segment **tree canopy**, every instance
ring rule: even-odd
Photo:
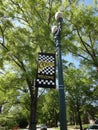
[[[62,39],[62,53],[64,57],[68,54],[73,54],[74,58],[79,59],[80,63],[80,67],[77,69],[69,67],[67,63],[71,64],[64,58],[64,74],[65,88],[68,92],[68,104],[72,105],[70,104],[73,102],[73,105],[76,105],[74,101],[77,100],[71,100],[72,96],[82,101],[78,103],[83,102],[81,109],[84,109],[84,102],[88,107],[86,100],[90,99],[90,103],[97,101],[98,93],[98,47],[98,4],[96,0],[94,0],[93,5],[85,5],[84,0],[23,0],[1,0],[0,3],[0,94],[2,98],[0,98],[0,118],[1,116],[0,123],[6,119],[7,120],[14,118],[14,113],[16,110],[23,111],[22,115],[28,122],[30,126],[30,130],[36,130],[35,126],[36,122],[34,112],[35,114],[36,109],[35,97],[37,96],[37,92],[40,93],[34,86],[34,82],[36,77],[37,64],[37,60],[38,52],[45,52],[56,53],[56,48],[53,37],[51,33],[51,27],[56,24],[57,24],[54,18],[56,11],[60,10],[63,12],[63,16]],[[50,105],[52,101],[53,92],[48,90],[47,89],[47,93],[42,97],[47,104],[43,107],[44,111],[43,116],[53,108],[47,106]],[[54,111],[55,111],[57,116],[59,115],[57,107]],[[56,91],[54,97],[55,98],[54,105],[57,99]],[[51,113],[49,113],[47,118],[50,120]],[[38,119],[38,120],[42,119],[42,114]],[[80,91],[77,95],[75,94]],[[23,116],[26,114],[26,117]],[[82,97],[81,99],[80,94]],[[69,108],[72,109],[72,107]],[[95,114],[98,115],[98,113]]]

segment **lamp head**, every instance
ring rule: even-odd
[[[62,22],[63,20],[63,16],[62,12],[58,11],[57,13],[56,11],[55,18],[58,22]]]
[[[58,30],[58,27],[57,26],[53,26],[51,30],[54,35]]]

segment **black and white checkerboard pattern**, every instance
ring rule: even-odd
[[[55,58],[53,56],[45,55],[39,55],[39,61],[50,62],[54,63],[55,62]],[[53,75],[55,72],[55,67],[53,66],[48,66],[50,67],[46,67],[41,70],[41,73],[44,74],[49,75]]]
[[[38,75],[42,76],[42,78],[37,77],[36,82],[36,86],[39,87],[48,87],[55,88],[55,54],[40,53],[39,52],[38,62],[43,62],[50,63],[49,67],[47,64],[45,68],[44,66],[43,69],[41,69],[38,73]],[[52,75],[53,78],[51,78]],[[51,64],[52,62],[52,66]]]
[[[38,79],[37,78],[37,83],[38,81],[39,85],[46,85],[50,86],[51,85],[55,85],[55,82],[51,80]]]
[[[47,67],[42,70],[42,74],[43,74],[50,75],[48,74],[53,75],[55,73],[55,69],[52,65],[52,67]]]
[[[40,61],[53,62],[54,64],[54,58],[51,54],[51,56],[47,55],[43,55],[39,54],[39,61]]]

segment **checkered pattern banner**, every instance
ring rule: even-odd
[[[35,87],[52,88],[55,88],[56,84],[55,82],[55,78],[56,64],[55,54],[45,53],[39,53],[38,58],[38,65],[37,72],[37,76],[35,84]]]

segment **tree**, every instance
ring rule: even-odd
[[[65,53],[65,49],[67,52],[71,52],[74,56],[79,57],[80,57],[81,63],[86,64],[88,67],[91,66],[97,70],[98,66],[98,44],[97,46],[98,40],[98,36],[97,38],[98,30],[98,21],[97,8],[96,4],[94,5],[88,5],[86,6],[83,2],[75,0],[71,2],[65,1],[64,2],[63,7],[62,7],[64,11],[64,27],[62,28],[65,28],[63,34],[63,50]],[[66,49],[65,48],[64,46],[66,46]]]
[[[2,69],[6,69],[7,67],[5,66],[10,66],[11,72],[18,73],[19,78],[20,82],[22,79],[24,84],[24,81],[27,85],[26,86],[28,90],[28,92],[30,96],[30,122],[29,126],[30,126],[29,130],[35,130],[36,128],[36,101],[38,89],[34,87],[34,82],[36,75],[36,67],[37,61],[36,63],[38,51],[39,52],[45,52],[48,50],[49,52],[53,52],[55,47],[53,44],[53,40],[52,42],[49,35],[50,33],[50,21],[51,21],[54,14],[54,10],[56,9],[56,6],[53,6],[55,1],[48,1],[44,0],[40,1],[40,0],[35,1],[29,0],[26,1],[22,0],[15,0],[3,1],[1,0],[0,3],[0,10],[1,8],[0,17],[0,57],[2,65]],[[60,2],[59,2],[55,5],[59,6]]]
[[[64,14],[64,23],[62,35],[63,36],[62,41],[63,45],[62,48],[64,56],[68,51],[72,52],[75,56],[80,56],[89,62],[89,65],[94,65],[97,69],[98,65],[97,62],[98,64],[97,53],[98,53],[96,44],[98,40],[97,37],[97,26],[98,17],[94,14],[97,12],[97,8],[90,7],[86,7],[81,5],[79,5],[77,0],[66,2],[67,1],[48,0],[50,1],[44,0],[32,0],[26,0],[28,1],[20,0],[4,0],[6,1],[1,0],[0,3],[0,59],[0,68],[6,72],[7,69],[10,69],[10,71],[15,73],[18,80],[16,84],[20,81],[19,83],[20,90],[21,88],[28,93],[30,100],[30,130],[35,130],[36,128],[36,99],[38,90],[34,87],[34,82],[36,75],[37,56],[38,52],[55,52],[55,46],[51,36],[50,33],[51,24],[54,24],[54,15],[57,10],[61,8],[63,10]],[[13,91],[9,94],[12,95]],[[20,93],[17,93],[16,98],[17,96]],[[79,25],[77,24],[80,23]],[[66,33],[66,38],[65,36]],[[77,47],[78,44],[78,49]],[[65,48],[66,45],[66,50]]]
[[[23,80],[19,78],[19,75],[14,72],[13,73],[8,71],[1,76],[0,77],[0,93],[2,97],[1,99],[0,97],[0,104],[1,108],[0,117],[0,124],[3,125],[10,127],[16,124],[17,122],[15,120],[17,116],[18,115],[22,114],[27,115],[27,120],[28,118],[28,110],[30,110],[26,108],[29,108],[30,108],[29,99],[27,91],[27,87],[26,86],[25,87],[26,83],[21,81]],[[23,97],[25,97],[25,100],[23,100]],[[23,85],[22,87],[20,86]],[[27,106],[28,104],[28,107]]]
[[[97,84],[96,83],[92,78],[92,76],[91,78],[85,70],[85,74],[83,68],[79,69],[73,68],[75,67],[70,67],[67,71],[67,73],[65,75],[66,79],[65,77],[66,93],[67,93],[66,96],[67,100],[68,110],[70,114],[70,117],[69,117],[71,121],[77,124],[78,122],[80,126],[80,129],[82,130],[82,117],[85,113],[86,117],[88,112],[89,112],[89,107],[87,107],[91,105],[93,108],[94,109],[93,103],[98,100],[95,98],[93,97],[95,97],[94,92],[95,94],[95,88],[97,88]]]
[[[44,123],[48,125],[46,126],[52,127],[56,127],[59,120],[59,106],[58,93],[57,89],[52,89],[48,90],[43,96],[42,94],[40,98],[39,96],[38,103],[38,117],[39,123]]]

